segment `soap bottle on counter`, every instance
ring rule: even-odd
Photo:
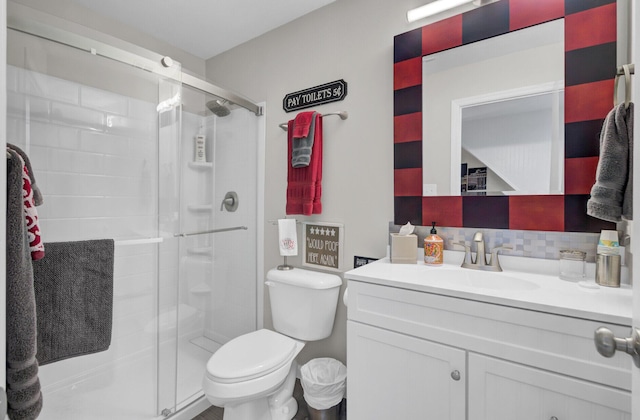
[[[443,239],[439,236],[437,234],[435,227],[436,222],[432,222],[432,228],[429,235],[424,239],[424,260],[425,264],[433,266],[439,266],[443,264],[444,244]]]

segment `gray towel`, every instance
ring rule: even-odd
[[[113,296],[114,241],[109,239],[72,242],[46,243],[47,252],[44,258],[33,263],[38,320],[38,345],[37,358],[40,365],[74,357],[107,350],[111,341]]]
[[[633,151],[633,102],[626,109],[623,102],[612,109],[605,119],[600,138],[600,155],[596,175],[596,181],[591,191],[591,196],[587,203],[587,214],[600,219],[618,223],[621,219],[632,220],[632,203]]]
[[[31,186],[33,193],[33,197],[35,206],[39,206],[43,204],[43,196],[39,188],[36,183],[35,174],[33,170],[29,159],[25,152],[18,147],[12,144],[7,143],[7,147],[20,155],[24,161],[27,168],[29,174],[29,178],[31,182]]]
[[[292,161],[291,163],[293,168],[297,168],[309,166],[314,142],[315,128],[315,122],[317,113],[313,111],[309,128],[308,135],[305,137],[293,137],[292,144]]]
[[[42,409],[42,397],[38,375],[38,364],[36,359],[37,327],[32,263],[23,206],[23,182],[22,177],[23,169],[18,153],[12,150],[7,150],[9,158],[7,160],[7,214],[6,237],[6,300],[7,370],[7,397],[9,418],[13,420],[36,419]]]

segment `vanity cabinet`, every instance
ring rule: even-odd
[[[473,299],[471,295],[459,297],[376,284],[351,278],[348,272],[347,364],[349,370],[347,390],[349,420],[405,419],[500,420],[631,420],[631,358],[619,353],[609,359],[598,355],[593,342],[595,328],[604,326],[614,331],[617,336],[629,336],[630,326],[526,309]]]
[[[459,420],[465,420],[465,372],[466,356],[465,351],[448,346],[366,325],[349,321],[347,331],[348,351],[355,356],[348,359],[348,376],[356,378],[356,382],[350,382],[348,393],[348,419],[418,419],[425,418]]]
[[[588,382],[530,367],[476,354],[470,352],[468,362],[469,402],[469,420],[508,420],[512,419],[525,420],[632,420],[629,410],[630,400],[629,393],[618,389]]]

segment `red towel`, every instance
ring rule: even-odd
[[[317,112],[315,121],[314,142],[312,151],[310,164],[306,167],[294,168],[291,165],[292,146],[294,134],[294,120],[288,121],[288,152],[287,161],[288,175],[286,215],[297,214],[309,215],[314,214],[321,214],[322,210],[321,199],[322,163],[322,115]]]
[[[293,132],[293,138],[302,138],[308,136],[313,114],[314,114],[314,111],[309,111],[307,112],[302,112],[298,113],[294,119]]]

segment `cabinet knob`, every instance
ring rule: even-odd
[[[559,419],[555,416],[551,416],[549,420],[557,420]]]
[[[451,372],[451,378],[456,381],[459,381],[461,379],[461,375],[459,371],[457,370],[455,370]]]

